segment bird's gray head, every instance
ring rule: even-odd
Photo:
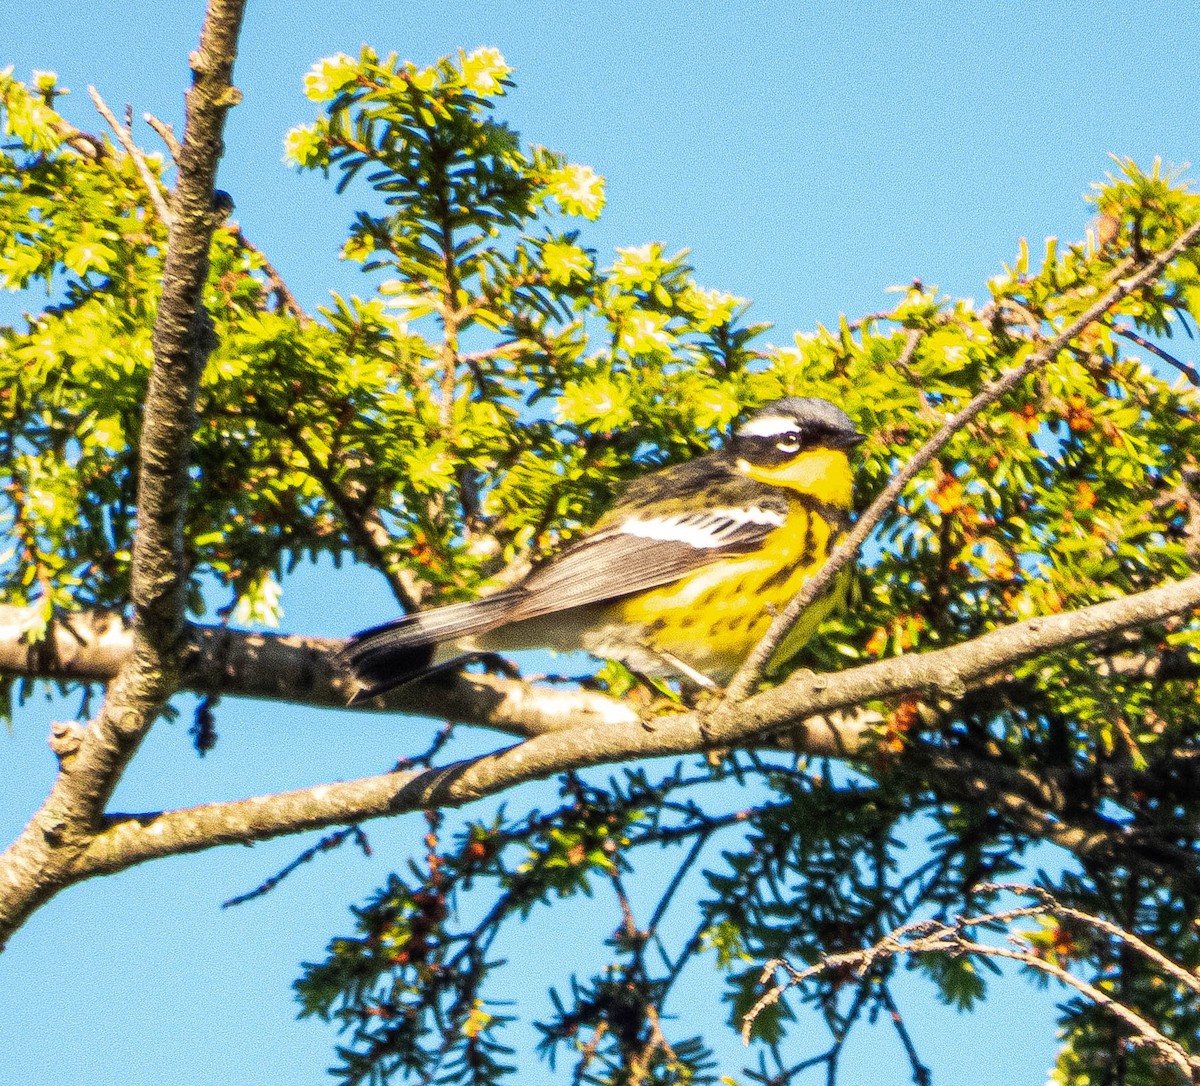
[[[734,430],[731,447],[735,455],[758,464],[779,463],[803,451],[821,448],[850,450],[864,439],[846,413],[825,399],[802,397],[789,397],[774,401],[756,411],[743,423]]]

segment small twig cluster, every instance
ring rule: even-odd
[[[1085,1000],[1117,1017],[1128,1030],[1127,1043],[1133,1047],[1151,1047],[1164,1064],[1175,1065],[1186,1083],[1200,1082],[1200,1059],[1136,1011],[1107,992],[1070,972],[1055,956],[1039,951],[1026,935],[1009,930],[1015,922],[1032,917],[1051,916],[1072,921],[1103,933],[1147,960],[1171,980],[1200,996],[1200,978],[1132,933],[1107,920],[1060,903],[1049,891],[1037,886],[988,883],[977,887],[982,894],[1007,892],[1035,900],[1034,904],[948,920],[926,919],[899,926],[870,947],[827,956],[802,970],[783,960],[772,960],[764,966],[760,982],[766,986],[780,969],[787,977],[769,987],[743,1018],[742,1039],[748,1044],[755,1020],[762,1011],[778,1002],[791,989],[830,972],[865,976],[883,962],[897,957],[933,954],[1012,960],[1080,992]],[[1008,931],[1008,946],[981,942],[975,931],[1000,928]]]

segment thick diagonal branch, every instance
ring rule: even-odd
[[[258,699],[319,708],[345,708],[351,692],[347,679],[330,663],[345,641],[304,635],[243,631],[222,626],[189,625],[179,688],[199,694]],[[415,684],[356,705],[356,711],[419,714],[500,731],[524,738],[576,726],[638,723],[641,715],[627,703],[594,691],[542,685],[496,676],[448,672],[428,684]],[[30,645],[25,634],[40,621],[37,606],[0,605],[0,674],[73,683],[108,683],[133,651],[133,629],[117,612],[94,610],[56,616],[42,640]],[[1157,682],[1200,678],[1200,662],[1186,650],[1160,648],[1153,652],[1133,651],[1097,657],[1092,662],[1098,675]],[[967,694],[982,693],[992,696],[1030,696],[1029,684],[999,673],[967,687]],[[849,736],[880,720],[878,714],[854,713],[854,722],[840,725]]]
[[[80,734],[72,750],[62,750],[61,771],[43,807],[0,859],[0,944],[41,904],[78,877],[73,870],[101,824],[102,813],[124,769],[178,682],[180,650],[185,637],[184,610],[187,575],[184,536],[196,394],[202,369],[213,345],[211,323],[201,305],[214,226],[214,190],[225,116],[241,97],[230,82],[245,0],[209,0],[198,50],[189,57],[194,79],[186,100],[186,121],[177,186],[170,209],[171,224],[160,301],[153,334],[154,360],[147,393],[139,452],[138,513],[132,561],[133,647],[109,688],[99,714]]]

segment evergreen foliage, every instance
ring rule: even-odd
[[[419,66],[367,50],[318,62],[304,84],[321,115],[286,136],[286,157],[299,168],[324,171],[360,205],[342,253],[364,269],[364,297],[334,295],[315,319],[302,311],[234,222],[217,227],[206,297],[219,341],[203,377],[186,545],[193,617],[220,586],[224,620],[277,625],[283,576],[299,562],[324,555],[372,564],[408,603],[469,598],[557,548],[601,513],[623,481],[706,450],[742,411],[783,395],[823,396],[843,406],[866,435],[857,476],[860,508],[981,384],[1016,365],[1200,218],[1200,202],[1178,175],[1121,161],[1094,193],[1098,219],[1086,240],[1018,251],[979,304],[916,282],[899,289],[894,309],[771,343],[740,297],[696,283],[687,255],[654,242],[601,253],[588,245],[588,224],[604,211],[604,181],[590,168],[522,139],[496,117],[512,73],[494,48]],[[704,1041],[670,1013],[690,968],[724,972],[733,1026],[759,996],[762,963],[777,957],[800,963],[873,943],[908,919],[988,906],[981,884],[1024,871],[1051,824],[1087,837],[1060,878],[1042,877],[1063,903],[1116,921],[1190,968],[1199,960],[1195,761],[1200,752],[1196,619],[1190,616],[1037,660],[978,689],[868,706],[883,718],[870,756],[851,765],[790,755],[785,744],[562,779],[560,806],[522,811],[519,793],[495,820],[429,818],[426,851],[354,912],[354,924],[296,984],[302,1012],[339,1022],[338,1082],[490,1083],[517,1075],[504,1026],[522,1010],[492,1000],[498,933],[563,898],[611,887],[622,907],[607,969],[555,994],[556,1015],[542,1025],[542,1054],[595,1083],[712,1082],[718,1073]],[[1120,597],[1195,572],[1200,546],[1196,375],[1163,348],[1200,318],[1200,256],[1188,251],[955,437],[887,518],[858,566],[858,602],[806,648],[802,663],[818,672],[959,643],[1014,622]],[[75,128],[59,114],[52,72],[25,83],[0,72],[0,282],[35,308],[0,336],[0,603],[37,606],[34,643],[54,616],[89,607],[127,610],[142,403],[167,234],[132,156]],[[786,1082],[812,1060],[793,1024],[805,1003],[829,1025],[828,1067],[855,1021],[894,1012],[892,960],[859,975],[827,973],[757,1016],[757,1066],[744,1081]],[[1186,1045],[1196,1040],[1197,1001],[1103,938],[1050,924],[1032,932],[1034,945],[1110,990]],[[1124,1051],[1124,1028],[1104,1011],[1075,999],[1065,1004],[1057,1082],[1148,1084],[1162,1073],[1146,1049]],[[914,962],[949,1004],[968,1009],[986,995],[986,967],[971,958],[926,956]],[[670,866],[652,916],[634,917],[624,886]],[[668,907],[696,917],[689,937],[671,946],[659,931]],[[945,753],[978,761],[979,787],[937,772]],[[609,664],[591,685],[625,695],[630,678]],[[156,184],[170,176],[170,157],[145,156]],[[685,876],[702,870],[707,890],[686,902]]]

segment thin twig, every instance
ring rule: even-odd
[[[423,585],[408,568],[392,561],[388,555],[390,539],[376,509],[363,507],[358,501],[338,480],[333,464],[324,463],[301,429],[283,415],[272,419],[293,443],[305,460],[307,468],[341,514],[349,533],[375,567],[383,574],[397,601],[406,612],[420,610]]]
[[[1007,891],[1012,893],[1039,899],[1047,911],[1059,916],[1066,917],[1103,932],[1124,943],[1195,993],[1200,994],[1200,978],[1168,957],[1133,933],[1105,919],[1062,904],[1048,891],[1041,887],[1019,884],[989,884],[980,884],[978,889],[983,892]]]
[[[76,128],[60,116],[55,115],[50,123],[53,128],[67,144],[84,157],[92,161],[100,161],[107,157],[108,148],[103,140],[90,133],[85,132]]]
[[[446,722],[438,730],[426,750],[415,755],[404,757],[398,760],[395,766],[395,771],[402,771],[420,767],[431,768],[433,760],[454,735],[454,722]]]
[[[911,328],[906,331],[905,344],[900,355],[894,364],[899,369],[907,371],[912,362],[919,344],[924,335],[924,330],[919,328]]]
[[[1076,990],[1095,1005],[1106,1009],[1127,1024],[1135,1034],[1135,1040],[1158,1050],[1160,1054],[1178,1066],[1188,1082],[1193,1082],[1196,1074],[1200,1069],[1200,1061],[1192,1057],[1182,1045],[1157,1030],[1149,1021],[1102,990],[1033,952],[990,946],[959,936],[953,942],[953,948],[961,952],[1014,960],[1045,974]],[[914,942],[912,949],[919,953],[923,947]],[[931,944],[928,949],[939,950],[945,949]]]
[[[95,107],[102,117],[110,126],[124,149],[133,161],[161,221],[170,228],[173,218],[167,199],[158,180],[150,169],[144,154],[133,140],[131,130],[120,123],[94,86],[88,86],[88,92]]]
[[[527,343],[521,340],[505,342],[489,348],[477,351],[460,353],[459,360],[465,364],[472,365],[495,358],[519,354],[523,351],[528,349]]]
[[[1163,1034],[1155,1025],[1101,989],[1070,973],[1067,969],[1030,950],[983,944],[966,933],[981,926],[1009,928],[1015,920],[1059,911],[1116,932],[1126,941],[1137,937],[1099,919],[1060,906],[1048,892],[1026,887],[987,884],[987,889],[1031,893],[1042,898],[1039,904],[969,917],[959,917],[950,923],[933,920],[915,921],[894,930],[869,948],[829,956],[809,967],[798,969],[782,959],[766,963],[762,975],[764,985],[779,968],[788,973],[788,979],[772,986],[747,1013],[742,1025],[743,1042],[748,1042],[755,1018],[765,1009],[777,1002],[787,990],[831,970],[851,969],[864,978],[878,961],[903,955],[934,954],[967,955],[1013,960],[1073,988],[1098,1007],[1103,1007],[1127,1025],[1132,1032],[1131,1043],[1152,1047],[1166,1060],[1175,1064],[1189,1083],[1200,1077],[1200,1058],[1194,1057],[1179,1043]]]
[[[302,865],[311,861],[320,853],[329,851],[340,846],[349,838],[353,839],[366,857],[371,855],[370,846],[365,835],[359,826],[352,825],[325,836],[313,846],[305,850],[276,873],[252,890],[234,897],[223,902],[221,908],[228,908],[239,905],[264,895],[274,889],[288,876]]]
[[[97,110],[113,130],[126,153],[131,157],[162,221],[169,226],[171,222],[171,213],[161,185],[150,169],[144,153],[133,140],[131,126],[120,123],[94,86],[89,88],[89,93]],[[251,242],[239,225],[234,232],[238,245],[258,258],[271,290],[276,294],[285,309],[292,314],[301,326],[311,323],[311,318],[293,294],[283,278],[264,253]],[[144,113],[144,119],[166,144],[173,158],[177,163],[181,149],[171,127],[149,113]]]
[[[1191,364],[1178,359],[1151,341],[1142,336],[1129,326],[1115,323],[1111,326],[1115,333],[1149,351],[1184,375],[1193,386],[1200,387],[1200,372]]]
[[[644,947],[646,933],[639,930],[637,925],[632,906],[622,880],[619,868],[614,867],[609,873],[609,879],[614,891],[621,912],[622,920],[621,926],[617,929],[621,937]],[[635,968],[642,965],[642,958],[641,954],[635,954]]]
[[[1042,332],[1042,324],[1038,317],[1027,308],[1012,298],[1000,298],[997,304],[997,310],[1007,309],[1016,314],[1027,327],[1033,339],[1040,341],[1043,337]]]
[[[178,164],[181,152],[181,146],[171,125],[161,120],[147,111],[143,116],[144,121],[157,133],[167,147],[172,159]]]
[[[859,331],[869,324],[895,320],[895,310],[871,312],[852,321],[848,325],[852,331]],[[915,283],[911,289],[920,289],[920,283]],[[769,351],[766,356],[771,356]]]
[[[684,860],[679,866],[661,897],[654,911],[647,928],[648,933],[655,934],[676,892],[689,871],[696,861],[711,836],[712,829],[706,826],[697,837]]]
[[[932,1076],[930,1068],[922,1063],[914,1043],[896,1003],[886,983],[880,985],[879,999],[887,1011],[908,1058],[913,1072],[913,1081],[919,1086],[930,1086]]]
[[[999,374],[959,411],[947,417],[941,427],[892,479],[833,551],[826,565],[811,579],[772,622],[766,634],[742,664],[726,691],[725,700],[735,702],[744,699],[765,669],[783,639],[799,617],[849,563],[913,478],[937,455],[964,426],[1026,378],[1050,362],[1077,335],[1108,312],[1117,303],[1155,279],[1178,256],[1200,237],[1200,220],[1137,273],[1121,281],[1040,349],[1030,354],[1025,362]]]
[[[234,233],[239,246],[257,257],[267,278],[271,291],[275,293],[284,307],[296,320],[301,327],[311,324],[312,320],[288,286],[282,276],[262,251],[249,240],[240,226],[236,226]]]

